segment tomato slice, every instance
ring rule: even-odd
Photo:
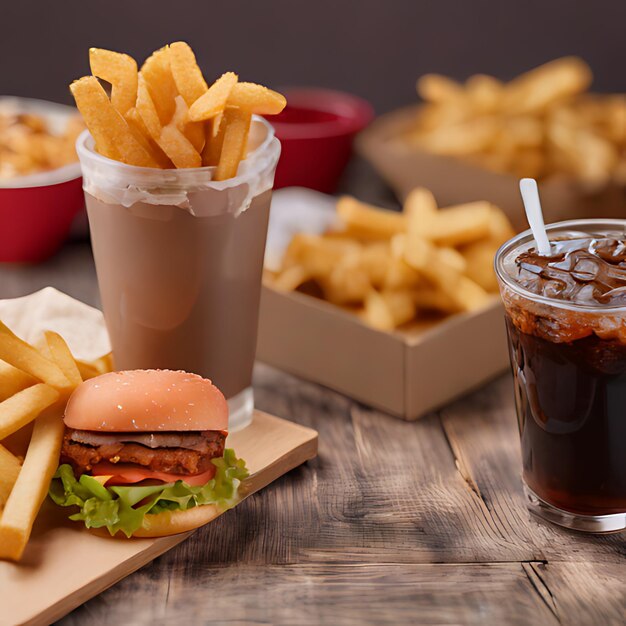
[[[202,486],[214,477],[216,470],[214,464],[206,471],[202,473],[194,475],[175,474],[165,472],[155,471],[132,464],[115,464],[107,462],[101,462],[93,466],[91,473],[94,476],[108,476],[105,485],[121,485],[137,483],[146,479],[157,480],[167,483],[171,483],[181,479],[190,486]]]

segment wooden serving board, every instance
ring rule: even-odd
[[[66,519],[67,510],[57,507],[47,499],[38,518],[22,561],[18,564],[0,562],[0,624],[4,626],[20,624],[49,624],[189,537],[192,532],[156,539],[113,539],[94,535],[81,526]],[[251,495],[290,470],[317,455],[317,431],[256,410],[252,424],[243,430],[229,435],[226,445],[235,449],[237,456],[245,459],[251,475],[246,482],[246,495]]]

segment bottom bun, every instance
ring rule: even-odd
[[[166,511],[156,514],[147,514],[144,518],[143,526],[134,532],[132,537],[149,538],[163,537],[186,532],[195,529],[208,523],[223,513],[223,510],[215,505],[201,505],[182,511]],[[90,531],[100,536],[112,537],[106,528],[91,528]],[[120,530],[113,538],[127,538]]]

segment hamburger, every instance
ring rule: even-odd
[[[127,536],[152,537],[165,536],[193,529],[206,523],[237,503],[239,484],[248,474],[243,461],[237,459],[233,451],[225,448],[228,423],[228,407],[224,396],[209,380],[188,372],[164,370],[132,370],[108,373],[91,379],[78,386],[69,399],[64,416],[65,430],[59,466],[51,482],[50,497],[56,504],[76,509],[69,519],[83,522],[87,528],[106,529],[113,536],[119,533]]]

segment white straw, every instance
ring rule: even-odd
[[[535,240],[538,253],[543,256],[549,256],[551,253],[551,247],[546,232],[540,201],[537,183],[535,179],[529,178],[524,178],[520,180],[520,189],[528,222]]]

